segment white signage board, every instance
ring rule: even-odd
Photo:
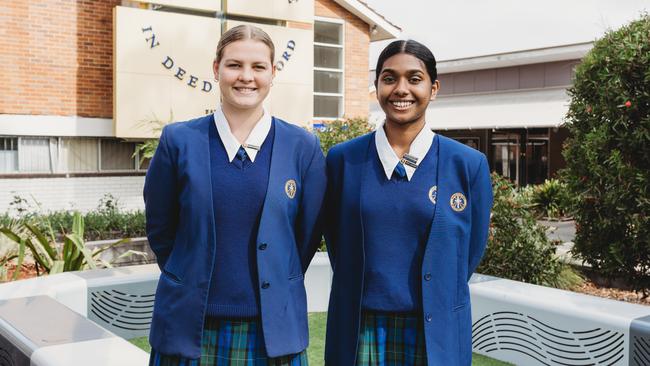
[[[173,7],[187,9],[199,10],[204,11],[214,12],[221,11],[222,3],[221,5],[221,0],[132,0],[134,1],[142,3],[154,4]]]
[[[157,125],[151,120],[157,120],[162,122],[181,121],[204,115],[214,109],[219,100],[219,92],[212,70],[212,65],[217,43],[221,34],[221,21],[213,18],[117,6],[114,11],[114,116],[116,137],[129,138],[149,138],[157,135],[153,128]]]
[[[224,0],[224,12],[230,15],[238,15],[263,18],[301,22],[309,23],[313,23],[314,19],[314,0]]]

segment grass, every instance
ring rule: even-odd
[[[309,316],[310,338],[310,344],[308,351],[309,364],[312,366],[323,366],[323,360],[326,323],[327,313],[310,313]],[[509,365],[509,364],[480,355],[474,353],[472,365],[475,366],[500,366]],[[146,337],[137,338],[131,339],[130,342],[149,353],[151,348]]]

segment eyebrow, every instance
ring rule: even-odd
[[[412,70],[407,70],[406,73],[407,74],[424,73],[424,71],[419,69],[410,69]],[[386,68],[381,71],[381,74],[386,73],[397,73],[394,69]]]
[[[226,63],[231,62],[241,63],[245,63],[243,61],[236,59],[228,58],[230,59],[224,59],[225,64]],[[252,64],[263,64],[268,65],[271,63],[268,61],[253,61]]]

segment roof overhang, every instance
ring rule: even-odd
[[[370,41],[378,41],[396,38],[400,35],[401,29],[392,23],[366,4],[358,0],[334,0],[334,2],[361,19],[369,25],[370,31]]]
[[[570,60],[582,59],[593,46],[592,42],[576,44],[520,51],[457,59],[439,61],[436,66],[439,74],[459,72],[515,66],[530,64]]]
[[[558,127],[563,124],[570,100],[565,88],[554,88],[552,89],[485,94],[439,97],[429,105],[426,114],[427,124],[434,130],[528,128],[539,128]],[[376,122],[384,119],[384,114],[377,103],[372,103],[370,107],[371,119]]]

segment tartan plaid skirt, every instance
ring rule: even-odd
[[[161,354],[152,349],[150,356],[149,366],[308,366],[306,351],[293,355],[284,356],[276,358],[267,358],[265,350],[261,325],[258,319],[234,319],[207,317],[205,321],[201,347],[201,358],[195,360]]]
[[[384,313],[368,311],[363,311],[357,355],[356,366],[427,366],[426,350],[422,317],[421,315],[400,313]]]

